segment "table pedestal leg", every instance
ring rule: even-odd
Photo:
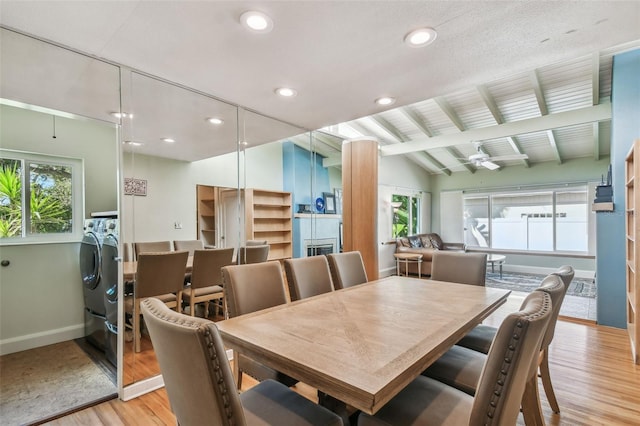
[[[321,391],[317,391],[318,397],[318,404],[326,408],[335,413],[342,418],[343,422],[345,426],[356,425],[356,421],[352,422],[350,421],[348,409],[346,403],[335,398]]]

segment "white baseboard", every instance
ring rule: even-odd
[[[164,383],[162,375],[158,375],[153,377],[152,377],[138,381],[128,386],[124,387],[122,393],[120,397],[123,401],[127,401],[156,390],[163,387]]]
[[[22,336],[6,339],[0,341],[0,355],[4,355],[62,342],[80,338],[85,335],[85,327],[83,323],[76,325]]]

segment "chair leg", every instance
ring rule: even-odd
[[[190,298],[190,316],[195,317],[195,303],[193,295],[191,295]]]
[[[234,361],[233,366],[234,374],[236,377],[236,381],[237,389],[239,390],[241,389],[242,381],[242,371],[240,370],[239,361],[239,354],[238,352],[234,350],[233,353]]]
[[[541,405],[539,397],[537,382],[537,375],[534,374],[528,381],[525,387],[525,390],[522,399],[522,411],[526,426],[544,426],[545,422],[542,413]]]
[[[206,300],[204,303],[204,318],[208,318],[209,316],[209,300]]]
[[[140,309],[140,300],[134,300],[133,319],[134,344],[134,352],[141,352],[141,332]]]
[[[540,360],[540,375],[544,390],[548,401],[554,413],[560,413],[560,410],[558,402],[554,392],[551,380],[550,375],[548,360],[548,348],[545,348],[542,352]]]

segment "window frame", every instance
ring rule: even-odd
[[[21,161],[23,169],[21,191],[23,220],[21,225],[22,231],[20,236],[0,238],[0,246],[76,242],[81,240],[83,235],[84,220],[84,159],[6,149],[0,149],[0,157],[5,159]],[[30,163],[46,164],[67,167],[71,168],[71,191],[72,203],[71,232],[59,233],[48,233],[30,234],[26,232],[30,224],[30,203],[24,201],[30,199]]]
[[[575,182],[570,184],[526,187],[510,188],[503,188],[493,191],[463,191],[463,208],[466,208],[466,199],[487,197],[488,241],[488,247],[483,247],[479,245],[466,245],[473,250],[488,250],[494,252],[503,252],[527,254],[559,255],[580,256],[589,256],[593,255],[592,248],[594,246],[593,241],[596,237],[593,231],[591,223],[594,219],[589,208],[589,201],[591,194],[591,185],[587,182]],[[549,216],[553,219],[552,224],[552,250],[496,248],[494,247],[493,198],[497,196],[520,195],[539,193],[546,193],[551,193],[552,212]],[[587,238],[585,250],[558,250],[558,233],[557,194],[577,189],[584,189],[587,198],[585,203],[587,208],[586,217]],[[467,227],[465,215],[463,213],[463,225],[465,229]]]
[[[421,233],[421,227],[422,201],[421,194],[414,194],[393,192],[391,195],[391,202],[394,202],[394,197],[403,197],[407,199],[407,236],[415,235]],[[395,234],[395,219],[394,219],[396,212],[392,205],[391,234],[392,238],[401,238],[401,236]],[[417,211],[414,217],[412,206],[415,206]],[[415,221],[415,232],[411,229]]]

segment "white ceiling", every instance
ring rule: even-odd
[[[437,143],[440,136],[491,127],[497,133],[465,137],[491,141],[483,145],[493,156],[525,151],[532,161],[562,161],[584,148],[565,147],[550,154],[537,145],[555,145],[550,140],[564,136],[546,133],[546,142],[534,136],[500,140],[497,125],[527,118],[538,118],[578,107],[598,105],[591,94],[607,85],[611,52],[606,49],[640,39],[640,2],[636,1],[455,1],[225,1],[88,1],[1,1],[0,6],[0,25],[52,41],[169,80],[310,130],[349,121],[382,139],[384,156],[394,154],[393,148],[401,143],[414,152],[413,159],[434,173],[472,170],[455,159],[473,154],[473,147],[464,141],[441,141],[440,146],[428,147],[426,140]],[[554,65],[577,61],[576,69],[563,71],[565,75],[581,73],[590,88],[571,87],[590,99],[572,106],[566,105],[566,86],[559,90],[554,78]],[[248,9],[264,11],[274,20],[274,30],[266,35],[247,32],[239,23],[239,16]],[[435,43],[424,48],[410,48],[402,42],[407,31],[427,25],[439,31]],[[294,99],[280,99],[272,90],[282,85],[294,87],[299,93]],[[385,112],[372,101],[382,95],[394,96],[398,101]],[[539,74],[537,86],[531,72]],[[608,151],[608,146],[598,145],[598,150]],[[594,60],[598,69],[594,83]]]

